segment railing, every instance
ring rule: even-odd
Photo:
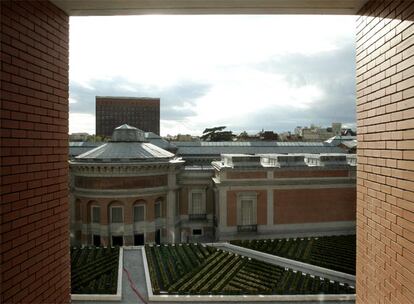
[[[257,225],[238,225],[237,227],[237,231],[240,232],[257,232]]]
[[[207,219],[207,215],[205,214],[189,214],[189,219],[190,221],[197,220],[205,220]]]

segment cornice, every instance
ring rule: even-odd
[[[167,174],[171,172],[171,168],[176,166],[174,164],[166,163],[142,163],[138,164],[128,163],[77,163],[69,162],[70,169],[70,173],[74,175],[81,176],[134,176],[151,175],[159,173]]]

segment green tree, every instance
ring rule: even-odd
[[[222,131],[227,127],[225,126],[218,126],[220,127],[207,128],[203,131],[203,135],[201,136],[201,140],[206,141],[232,141],[235,136],[232,132],[233,131]]]

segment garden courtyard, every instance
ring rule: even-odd
[[[159,299],[164,303],[174,301],[174,297],[180,297],[187,303],[198,303],[201,298],[211,303],[223,302],[218,297],[238,296],[242,297],[253,296],[255,300],[247,301],[251,303],[274,303],[274,299],[266,301],[266,296],[282,296],[277,303],[293,303],[287,300],[302,295],[313,295],[321,301],[335,295],[344,296],[340,299],[331,298],[327,303],[354,303],[353,295],[355,291],[354,283],[339,281],[321,276],[280,265],[239,253],[224,250],[214,244],[194,244],[147,245],[142,247],[124,247],[122,271],[122,300],[112,303],[159,303],[155,301],[149,301],[149,298],[164,297]],[[256,252],[281,256],[291,259],[325,267],[335,270],[344,270],[351,276],[354,261],[352,236],[343,236],[337,239],[332,237],[251,241],[233,241],[231,246],[252,249]],[[98,275],[88,284],[83,283],[85,293],[103,293],[93,291],[93,286],[103,288],[107,283],[108,289],[111,282],[109,273],[115,274],[113,258],[116,254],[116,249],[104,251],[100,248],[97,253],[89,254],[89,262],[95,263],[93,267],[104,274],[103,279]],[[327,260],[320,261],[317,254],[322,254],[326,250],[337,257],[332,266],[328,267]],[[88,271],[78,269],[81,254],[77,253],[77,266],[72,268],[78,272],[73,278],[77,280]],[[313,300],[296,298],[295,303],[315,303],[315,298]],[[108,301],[81,301],[77,300],[72,303],[108,303]],[[98,268],[99,260],[108,267],[106,274],[103,266]],[[79,288],[79,282],[72,281],[72,286]],[[146,273],[151,282],[150,288],[146,279]],[[343,252],[343,257],[339,256],[334,252]],[[151,295],[147,293],[151,288]],[[333,245],[335,249],[328,247]],[[89,264],[89,270],[93,268]],[[146,261],[148,266],[144,266]],[[88,260],[85,256],[84,261]]]

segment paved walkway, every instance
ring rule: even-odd
[[[72,303],[77,304],[116,304],[114,303],[123,304],[129,303],[144,304],[146,303],[151,304],[165,304],[169,302],[157,302],[149,301],[147,291],[142,257],[142,253],[140,249],[129,250],[129,249],[124,250],[124,254],[123,265],[127,272],[123,271],[122,284],[122,301],[72,301]],[[321,303],[319,302],[250,302],[248,303],[275,304],[275,303],[282,304],[310,304]],[[328,304],[354,304],[356,301],[341,301],[336,303],[331,301]],[[238,302],[208,302],[208,303],[222,304],[227,303],[240,303]],[[185,302],[188,303],[198,304],[207,302]],[[127,271],[129,274],[132,284],[130,284]],[[177,302],[170,302],[171,303],[179,303]]]

